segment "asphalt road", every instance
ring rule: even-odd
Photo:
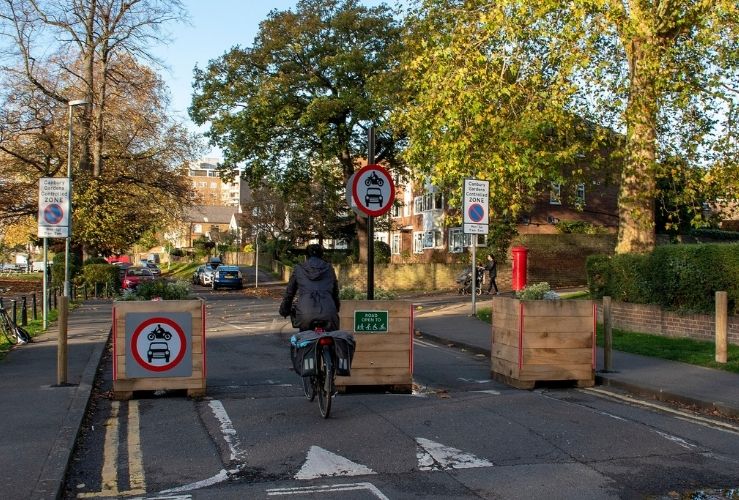
[[[358,393],[336,395],[330,419],[321,419],[316,402],[306,402],[288,356],[289,323],[276,315],[277,298],[249,296],[246,292],[201,290],[208,314],[208,398],[191,400],[179,393],[143,394],[128,402],[115,402],[106,397],[111,387],[110,362],[104,364],[95,398],[68,477],[66,498],[134,497],[157,498],[319,498],[323,499],[482,498],[673,498],[672,494],[700,492],[703,498],[733,498],[719,490],[739,487],[739,433],[685,415],[669,414],[607,398],[593,391],[568,388],[521,391],[490,380],[488,360],[460,350],[415,340],[414,394]],[[428,303],[451,299],[429,298]]]

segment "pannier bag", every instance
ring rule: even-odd
[[[313,331],[304,331],[292,336],[290,340],[292,347],[291,351],[293,366],[295,370],[300,376],[304,377],[316,375],[317,371],[318,338],[321,336]]]
[[[335,331],[326,333],[334,338],[334,345],[336,374],[339,376],[351,376],[351,366],[355,349],[355,342],[353,334],[345,331]]]
[[[296,372],[303,377],[312,376],[316,374],[318,363],[318,339],[323,335],[332,337],[334,341],[334,363],[337,376],[351,376],[351,366],[355,349],[355,342],[354,337],[351,333],[344,331],[335,331],[318,334],[311,330],[297,333],[290,338],[292,347],[291,351],[293,366]]]

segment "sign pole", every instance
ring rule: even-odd
[[[476,316],[476,302],[477,280],[477,272],[476,251],[477,235],[472,234],[470,238],[472,249],[471,247],[472,270],[472,316]]]
[[[48,239],[43,237],[43,291],[42,289],[43,297],[43,316],[42,327],[45,332],[48,326],[48,285],[49,287],[48,278]]]
[[[368,268],[367,277],[367,300],[374,300],[374,217],[371,215],[368,216],[367,231],[368,244],[367,259],[367,264]],[[375,131],[374,126],[370,126],[368,132],[368,165],[374,164],[375,154]]]

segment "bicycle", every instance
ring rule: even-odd
[[[344,366],[341,375],[349,375],[354,346],[353,336],[344,332],[325,332],[323,323],[312,324],[313,330],[298,333],[291,340],[291,355],[295,369],[301,375],[303,391],[307,400],[312,402],[318,395],[320,413],[323,418],[329,418],[333,397],[336,391],[335,381],[337,373],[335,360],[339,359],[339,365]],[[339,355],[336,350],[337,342],[335,335],[350,344],[342,350],[343,354]],[[297,356],[300,348],[305,349],[302,357]],[[295,360],[299,358],[300,364]]]
[[[0,328],[8,341],[12,345],[22,345],[31,342],[31,336],[26,330],[16,324],[8,314],[4,307],[0,304]]]

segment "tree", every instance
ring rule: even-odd
[[[105,155],[104,148],[108,101],[115,89],[110,87],[122,77],[115,68],[121,59],[156,60],[149,50],[153,43],[163,41],[162,26],[169,22],[183,19],[185,15],[180,0],[3,0],[0,6],[0,35],[5,37],[13,64],[2,69],[23,79],[40,92],[57,103],[64,105],[73,99],[85,98],[92,106],[85,107],[80,123],[82,142],[80,166],[96,177],[101,174]]]
[[[607,0],[582,0],[566,3],[550,0],[533,3],[516,0],[427,0],[409,17],[408,51],[403,67],[408,87],[407,103],[397,122],[409,135],[408,161],[427,166],[439,184],[470,175],[490,180],[494,213],[514,216],[545,183],[571,176],[587,177],[601,169],[596,162],[604,148],[618,143],[615,132],[623,132],[624,141],[619,203],[620,224],[617,252],[648,252],[654,245],[656,179],[663,159],[678,156],[703,169],[702,183],[712,181],[710,165],[721,169],[724,176],[736,162],[736,131],[731,125],[737,109],[737,7],[732,1],[696,2],[685,0],[662,2]],[[590,173],[584,168],[583,158],[589,163]],[[729,184],[736,191],[736,177]]]
[[[369,8],[361,5],[357,0],[300,0],[294,11],[272,11],[262,25],[251,48],[236,47],[209,63],[206,69],[195,68],[194,94],[189,114],[198,125],[211,124],[206,136],[224,152],[223,168],[232,175],[237,164],[244,164],[244,175],[253,187],[266,181],[293,199],[312,196],[310,186],[315,168],[339,166],[342,173],[341,183],[329,186],[338,193],[366,155],[368,126],[375,124],[379,132],[377,142],[377,161],[384,161],[399,170],[396,141],[386,124],[390,108],[391,69],[396,65],[400,28],[386,5]]]
[[[168,117],[168,98],[161,78],[150,68],[133,57],[143,56],[143,43],[152,38],[142,32],[146,23],[156,33],[162,20],[157,2],[76,2],[64,12],[54,10],[62,4],[5,0],[0,10],[3,29],[17,28],[15,64],[0,68],[3,90],[0,95],[0,178],[5,178],[0,199],[0,218],[12,218],[37,213],[38,178],[43,177],[66,176],[68,120],[68,99],[91,94],[94,111],[75,108],[73,118],[74,143],[73,158],[82,158],[82,168],[73,168],[73,243],[92,253],[124,252],[148,229],[168,222],[192,201],[193,195],[183,165],[198,155],[198,143],[181,125]],[[108,34],[97,44],[72,49],[62,40],[56,40],[57,30],[80,30],[82,23],[67,26],[74,18],[85,19],[82,13],[92,15],[96,29]],[[28,44],[28,30],[34,27],[43,33],[35,38],[50,42],[48,59],[38,56]],[[89,131],[100,138],[91,141],[95,168],[87,168],[90,149],[88,141]],[[84,76],[88,57],[97,58],[90,75]],[[108,46],[107,56],[100,60],[96,51]],[[147,5],[155,7],[147,18],[142,11]],[[108,19],[117,8],[119,20]],[[83,35],[68,37],[79,42]],[[120,31],[111,30],[111,21]]]

